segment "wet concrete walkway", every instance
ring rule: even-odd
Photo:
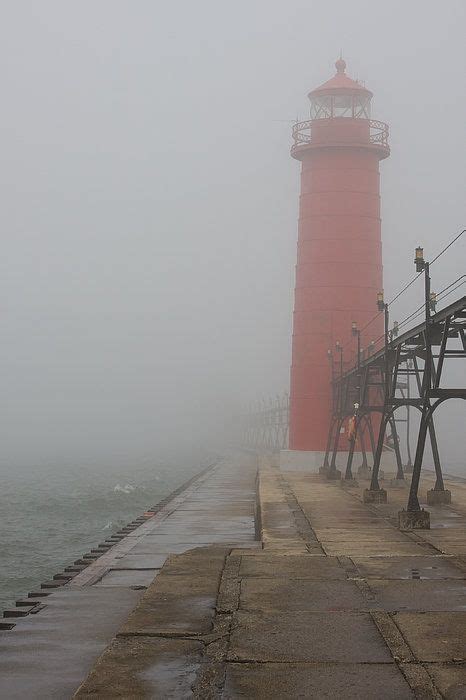
[[[16,624],[13,629],[0,631],[0,697],[10,700],[22,698],[70,698],[84,679],[95,661],[111,640],[137,603],[145,589],[157,576],[169,554],[184,552],[197,547],[211,544],[255,546],[255,523],[254,518],[256,465],[250,461],[237,462],[226,459],[194,482],[155,514],[113,546],[69,582],[58,589],[39,589],[30,604],[37,603],[32,614],[11,620]]]
[[[348,698],[355,699],[466,698],[466,518],[456,506],[432,508],[432,531],[413,534],[400,533],[395,526],[399,505],[369,506],[362,503],[361,494],[301,473],[283,473],[271,467],[260,470],[261,549],[205,547],[169,559],[78,692],[76,697],[187,698]],[[443,552],[452,545],[454,553]]]
[[[64,697],[91,698],[333,698],[337,696],[347,699],[466,698],[466,488],[452,483],[453,505],[430,507],[432,529],[403,534],[396,527],[398,510],[406,501],[406,490],[389,489],[389,504],[367,505],[362,502],[362,490],[323,481],[316,475],[286,472],[265,465],[259,470],[255,524],[256,465],[242,457],[222,463],[80,574],[35,619],[42,618],[37,639],[31,642],[34,624],[5,633],[18,642],[5,644],[1,671],[10,668],[9,686],[0,686],[1,697]],[[99,605],[84,596],[101,596],[107,628],[99,620]],[[131,588],[136,581],[150,583],[142,596]],[[68,624],[77,623],[77,633],[64,629],[63,612],[67,609]],[[34,689],[33,680],[50,670],[51,676]],[[78,596],[77,614],[69,613],[73,596]],[[70,649],[85,660],[74,662]],[[97,619],[95,633],[90,621],[94,613]],[[428,480],[422,483],[422,493],[431,486]]]

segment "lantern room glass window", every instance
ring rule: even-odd
[[[343,95],[339,96],[333,96],[333,117],[346,117],[353,118],[353,100],[351,95]]]
[[[371,97],[366,95],[320,95],[314,96],[311,100],[311,109],[310,113],[311,119],[322,119],[336,117],[351,118],[370,119]]]
[[[361,95],[359,96],[354,96],[353,98],[354,118],[370,119],[371,113],[371,98],[368,96]]]
[[[311,119],[317,119],[330,118],[332,115],[332,96],[320,96],[312,99],[311,104]]]

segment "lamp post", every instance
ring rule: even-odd
[[[424,272],[425,302],[425,333],[426,355],[423,380],[423,391],[425,392],[431,388],[432,384],[432,351],[430,339],[431,311],[435,311],[436,303],[436,294],[431,292],[430,263],[424,260],[424,252],[422,247],[418,246],[415,250],[415,260],[416,272]]]
[[[334,358],[332,349],[328,349],[327,354],[328,360],[331,368],[332,386],[332,409],[333,417],[339,410],[338,402],[336,395],[335,373],[335,369]],[[332,424],[329,431],[329,437],[326,454],[325,461],[326,465],[328,460],[328,455],[330,447],[331,437],[333,429]]]
[[[340,353],[340,379],[342,378],[343,374],[343,348],[339,340],[337,340],[335,344],[335,348],[338,353]]]
[[[418,246],[415,250],[415,257],[414,261],[417,273],[424,272],[425,320],[425,356],[424,369],[421,393],[422,397],[426,397],[428,392],[432,387],[432,353],[430,333],[431,315],[432,305],[435,310],[436,296],[431,294],[430,264],[424,258],[424,252],[422,247]],[[421,512],[418,496],[419,483],[426,436],[428,428],[427,415],[429,405],[429,401],[424,401],[424,405],[423,409],[416,453],[413,468],[413,472],[407,508],[408,512]]]
[[[340,359],[339,363],[340,367],[339,379],[340,377],[339,393],[338,410],[340,414],[340,418],[343,411],[343,389],[342,385],[343,371],[343,347],[338,339],[335,344],[335,348],[336,352],[340,354]]]
[[[411,397],[411,388],[410,373],[414,367],[412,359],[407,359],[406,364],[407,385],[406,390],[406,396],[408,400],[408,403],[406,407],[406,436],[407,458],[407,462],[404,469],[405,473],[412,473],[413,467],[411,456],[410,433],[410,406],[409,402]]]
[[[343,347],[338,339],[335,344],[335,348],[336,352],[340,353],[340,379],[338,392],[337,417],[335,424],[336,431],[335,434],[332,456],[327,474],[327,479],[339,479],[341,475],[340,471],[336,469],[336,456],[339,444],[340,436],[340,431],[343,421],[343,412],[344,408],[343,403],[343,385],[342,381],[343,373]]]
[[[385,401],[387,401],[389,392],[389,362],[388,355],[389,333],[389,311],[388,304],[384,302],[384,296],[382,291],[377,294],[377,304],[378,310],[384,312],[384,335],[385,353],[384,357],[385,373],[384,381]]]
[[[380,312],[384,311],[384,334],[385,342],[384,365],[384,407],[379,432],[370,487],[363,492],[363,501],[366,503],[387,503],[387,494],[385,490],[380,488],[378,477],[383,447],[383,441],[388,420],[387,405],[390,388],[389,365],[388,353],[389,333],[388,325],[389,323],[389,315],[388,304],[385,303],[383,292],[377,293],[377,307]]]
[[[354,320],[352,323],[352,335],[356,337],[357,337],[357,366],[358,372],[360,369],[360,363],[361,341],[361,333],[360,329],[357,328],[357,324]]]
[[[425,350],[424,369],[422,383],[418,382],[419,393],[422,412],[418,436],[407,510],[399,512],[399,523],[400,529],[430,529],[430,513],[421,508],[418,497],[418,492],[426,438],[429,431],[431,440],[436,474],[436,482],[434,488],[427,492],[427,504],[447,504],[451,502],[451,492],[444,488],[443,478],[431,410],[431,389],[436,387],[438,381],[435,377],[433,369],[432,342],[432,321],[431,314],[435,313],[437,298],[435,293],[431,292],[430,265],[424,258],[424,252],[422,247],[418,246],[415,251],[415,257],[414,262],[418,273],[424,272],[425,314],[425,328],[424,332]]]
[[[319,472],[325,474],[330,469],[329,457],[335,425],[335,414],[337,410],[337,403],[335,395],[335,373],[333,355],[333,351],[329,348],[327,351],[327,356],[331,368],[332,386],[332,416],[329,428],[325,455],[323,464]]]
[[[327,351],[327,355],[329,362],[331,366],[332,376],[332,380],[334,380],[334,373],[333,358],[333,354],[332,349],[328,349]]]

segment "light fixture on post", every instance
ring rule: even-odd
[[[430,263],[424,259],[424,249],[418,246],[415,250],[415,263],[417,272],[424,272],[424,286],[425,328],[424,332],[425,346],[425,352],[422,391],[423,397],[427,396],[432,387],[432,368],[433,364],[432,353],[431,320],[431,312],[435,310],[436,300],[436,294],[431,292]],[[414,463],[407,509],[410,513],[422,513],[418,498],[418,492],[427,428],[426,416],[428,409],[428,403],[425,403],[423,410],[421,421],[423,439],[419,436]],[[436,466],[436,482],[434,490],[444,491],[443,476]]]
[[[384,311],[385,308],[384,297],[383,291],[381,291],[377,293],[377,306],[379,311]]]
[[[383,446],[383,441],[388,420],[388,411],[391,381],[390,373],[389,350],[389,340],[391,340],[392,335],[388,328],[389,322],[389,305],[384,300],[383,292],[377,293],[377,307],[380,312],[384,312],[384,339],[383,370],[382,374],[384,390],[383,391],[383,403],[381,420],[376,450],[374,456],[374,461],[370,486],[363,494],[363,501],[366,503],[387,503],[387,495],[385,490],[380,488],[379,479],[379,472]]]
[[[356,337],[357,337],[357,367],[359,372],[360,367],[361,349],[360,344],[361,346],[360,339],[361,331],[357,328],[357,324],[354,320],[352,323],[352,335]]]
[[[416,271],[418,272],[422,272],[425,268],[424,252],[422,247],[418,246],[415,250],[415,257],[414,262],[416,266]]]
[[[331,368],[332,384],[334,383],[335,379],[335,374],[334,365],[333,354],[332,349],[329,348],[327,351],[327,355],[329,363]]]
[[[340,378],[343,377],[343,348],[339,340],[338,339],[335,343],[335,347],[336,351],[340,353]]]
[[[431,316],[431,312],[435,307],[437,301],[436,294],[431,292],[430,264],[424,258],[424,252],[422,247],[418,246],[415,250],[415,263],[417,272],[424,272],[425,326],[426,357],[424,371],[424,387],[430,390],[432,382],[432,350],[430,334]]]
[[[385,401],[387,401],[389,392],[389,369],[388,350],[389,340],[391,340],[389,332],[389,309],[388,304],[384,302],[384,297],[383,292],[378,292],[377,297],[377,307],[379,311],[384,312],[384,340],[385,350],[384,354],[385,376]]]

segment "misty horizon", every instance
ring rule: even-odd
[[[164,454],[216,447],[231,434],[232,417],[252,402],[288,390],[299,191],[299,166],[289,155],[292,121],[309,118],[308,92],[332,76],[341,50],[350,76],[363,81],[374,94],[372,118],[389,123],[391,157],[381,164],[382,229],[385,295],[389,299],[414,275],[414,248],[420,244],[431,259],[464,227],[464,41],[465,5],[394,1],[377,13],[364,2],[326,4],[322,2],[182,3],[170,6],[147,2],[62,3],[44,0],[39,4],[22,1],[2,5],[2,170],[4,255],[2,264],[4,403],[2,423],[3,467],[145,462]],[[460,401],[439,410],[438,433],[442,452],[455,464],[462,458],[463,446],[449,437],[463,435],[465,412]],[[465,272],[466,240],[462,241],[432,269],[432,289],[440,289]],[[393,311],[400,320],[422,302],[422,289],[417,283]]]

